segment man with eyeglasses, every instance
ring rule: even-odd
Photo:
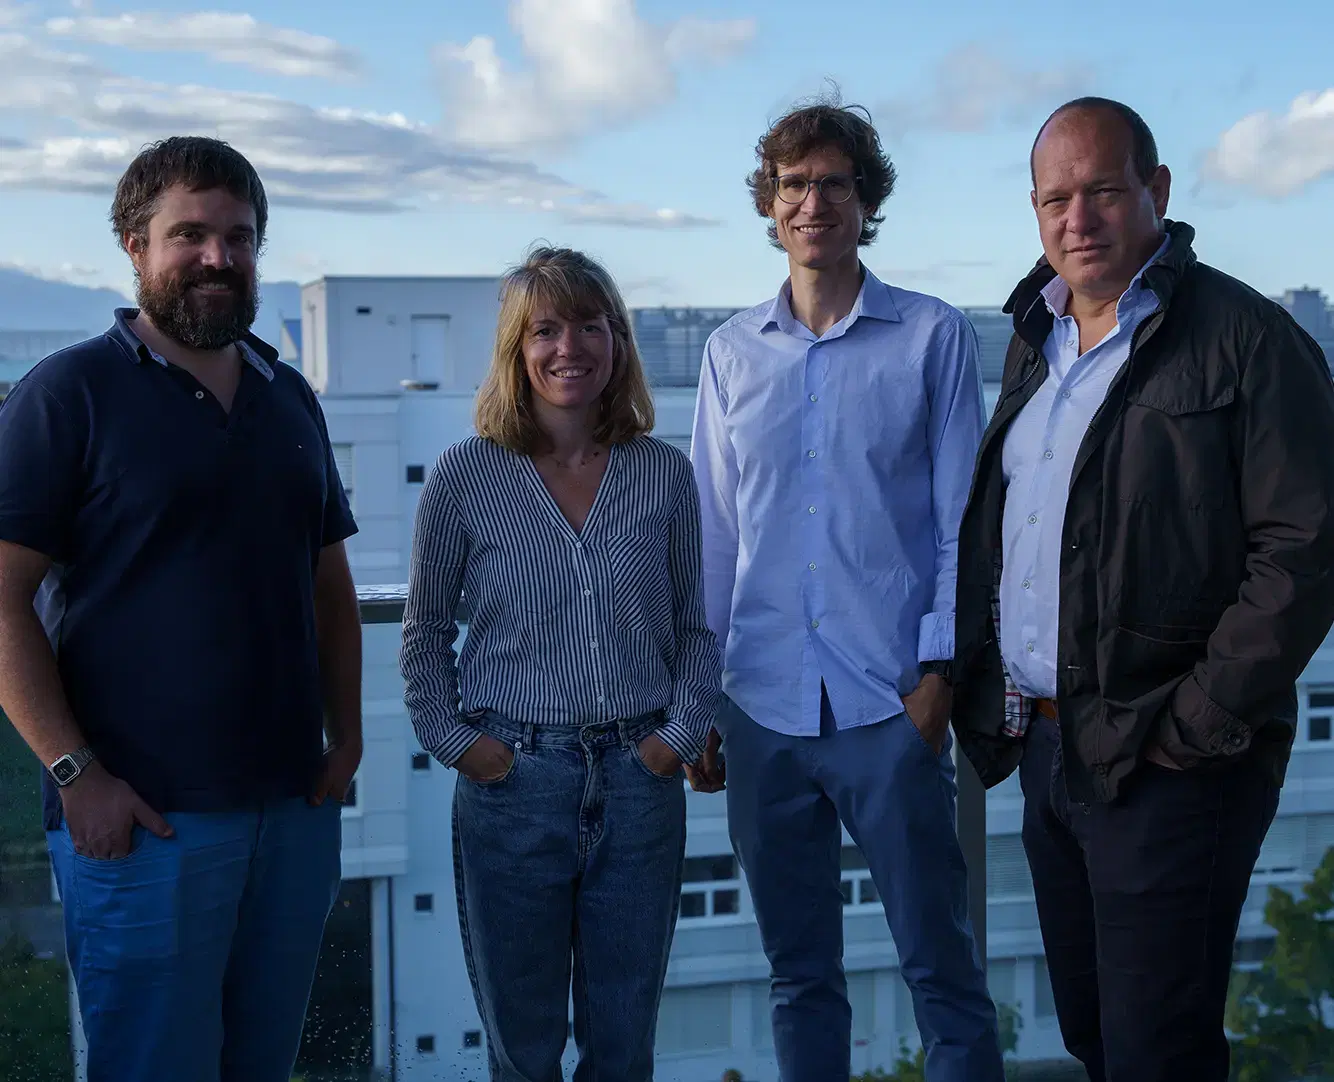
[[[984,422],[975,333],[965,317],[942,301],[881,283],[860,261],[858,250],[874,241],[896,175],[864,110],[822,103],[783,116],[759,142],[750,188],[773,243],[788,254],[790,277],[775,299],[736,316],[708,339],[700,384],[692,447],[702,511],[704,588],[709,621],[725,650],[724,699],[707,753],[690,780],[697,790],[727,789],[730,837],[747,879],[770,967],[773,1037],[782,1082],[825,1082],[850,1075],[851,1013],[842,956],[844,906],[883,903],[912,1000],[932,1082],[999,1082],[1003,1075],[996,1020],[966,910],[966,870],[955,832],[955,787],[949,735],[957,531]],[[842,885],[842,824],[872,875],[851,898]]]

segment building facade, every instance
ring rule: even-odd
[[[362,1067],[364,1077],[460,1082],[486,1078],[484,1037],[471,992],[457,924],[450,829],[454,776],[418,747],[404,710],[397,656],[401,633],[393,608],[365,627],[365,758],[344,817],[344,889],[330,923],[303,1048],[303,1070]],[[439,450],[471,432],[472,399],[486,369],[497,310],[496,279],[325,279],[304,288],[302,325],[284,334],[322,399],[339,465],[362,531],[347,543],[354,572],[362,587],[405,582],[418,492]],[[769,1024],[767,969],[748,893],[729,845],[724,797],[689,793],[686,879],[658,1032],[658,1077],[665,1082],[714,1082],[730,1067],[747,1079],[773,1082],[777,1075]],[[1068,1068],[1057,1028],[1020,829],[1022,800],[1015,777],[986,795],[987,956],[992,994],[1022,1019],[1016,1058],[1028,1072]],[[1255,965],[1273,940],[1261,913],[1270,884],[1296,889],[1334,841],[1334,643],[1327,643],[1303,676],[1299,734],[1279,814],[1261,853],[1242,924],[1238,964]],[[854,1071],[886,1067],[917,1042],[911,1004],[875,889],[857,849],[844,837],[845,959],[853,1013]],[[695,389],[657,384],[658,435],[688,448]],[[1000,315],[986,310],[969,315],[1003,352],[999,328],[978,317]],[[989,380],[989,406],[998,390]]]

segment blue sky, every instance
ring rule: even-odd
[[[949,0],[909,5],[876,0],[393,0],[380,4],[298,0],[118,7],[96,0],[0,0],[0,185],[5,210],[0,262],[85,284],[130,287],[130,272],[105,223],[111,190],[126,161],[146,141],[179,131],[222,135],[253,158],[275,201],[263,274],[306,281],[324,274],[486,274],[499,272],[536,239],[582,247],[604,259],[634,304],[750,305],[772,294],[786,271],[742,185],[765,121],[834,78],[847,99],[870,107],[901,176],[880,239],[864,258],[882,277],[965,304],[999,304],[1039,251],[1027,192],[1026,153],[1037,123],[1058,102],[1085,91],[1125,99],[1148,119],[1175,177],[1171,214],[1197,226],[1200,257],[1270,293],[1308,283],[1334,294],[1334,8],[1327,0],[1169,0],[1133,16],[1128,9]]]

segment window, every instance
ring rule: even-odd
[[[481,1031],[475,1030],[464,1031],[463,1040],[463,1047],[466,1049],[476,1049],[481,1047],[482,1043],[482,1035]]]
[[[433,894],[427,893],[414,895],[414,911],[418,913],[432,913],[434,910],[434,899]]]
[[[1281,816],[1274,819],[1261,845],[1260,852],[1253,870],[1254,875],[1295,875],[1301,868],[1306,848],[1308,819],[1302,816]]]
[[[988,900],[1032,899],[1034,892],[1030,870],[1020,834],[989,835],[986,840],[986,892]]]
[[[336,468],[350,507],[355,514],[356,506],[354,501],[355,479],[355,462],[354,445],[350,443],[333,443],[332,448]]]
[[[424,482],[424,465],[408,465],[406,468],[406,483],[411,484],[420,484]]]
[[[679,919],[683,921],[735,916],[740,913],[740,883],[736,857],[730,854],[686,858],[683,870],[683,881]]]
[[[426,753],[414,753],[411,758],[411,766],[414,771],[425,771],[429,770],[431,762],[431,756]]]
[[[662,1054],[681,1054],[728,1050],[732,1044],[732,985],[707,985],[670,988],[663,992],[659,1014],[657,1036],[657,1051]]]
[[[434,1035],[423,1035],[416,1038],[416,1048],[418,1053],[424,1055],[431,1055],[435,1053],[436,1048],[436,1044]]]
[[[1017,959],[993,959],[988,962],[986,974],[988,989],[994,1002],[998,1005],[1007,1004],[1013,1006],[1018,1005],[1017,986],[1017,975],[1018,963]]]
[[[371,314],[372,310],[370,306],[357,306],[356,311],[357,315],[367,315]]]
[[[1055,1017],[1054,997],[1048,967],[1045,957],[1039,957],[1035,965],[1035,1016],[1039,1019],[1051,1019]]]
[[[856,846],[844,846],[840,856],[842,872],[840,883],[844,906],[853,908],[868,907],[879,907],[880,899],[864,856]]]
[[[1311,742],[1330,742],[1334,731],[1334,689],[1326,686],[1312,688],[1307,694],[1307,739]]]
[[[895,971],[893,981],[895,996],[894,1022],[896,1031],[900,1036],[915,1037],[918,1033],[911,993],[900,972]]]

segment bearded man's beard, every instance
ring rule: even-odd
[[[183,278],[138,276],[137,295],[140,309],[163,334],[187,348],[204,351],[220,350],[244,337],[254,323],[259,303],[256,277],[248,278],[233,270],[197,271]],[[227,286],[229,291],[206,295],[191,292],[191,287],[211,283]]]

